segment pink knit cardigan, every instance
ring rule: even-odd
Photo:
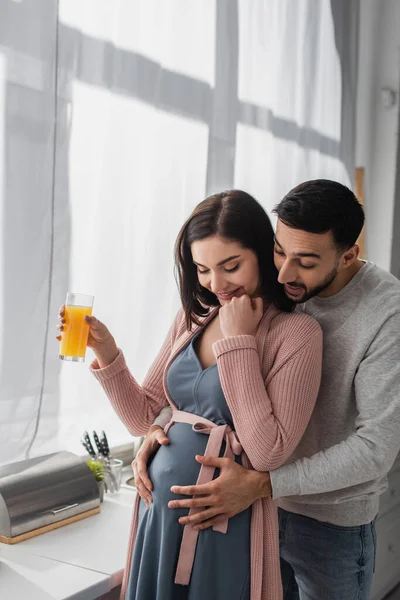
[[[316,321],[302,313],[282,313],[270,305],[265,312],[255,335],[243,335],[221,339],[213,345],[223,392],[232,415],[235,430],[243,448],[242,461],[244,466],[263,472],[276,469],[288,460],[302,436],[312,414],[320,384],[322,355],[322,332]],[[169,365],[201,327],[195,326],[191,332],[187,331],[182,309],[178,314],[156,359],[141,386],[134,379],[127,367],[122,353],[107,367],[100,369],[96,360],[92,364],[92,372],[101,383],[115,410],[130,432],[137,437],[145,434],[162,408],[168,404],[176,408],[166,388],[166,375]],[[279,561],[277,510],[275,501],[265,498],[252,504],[251,539],[251,600],[281,600],[282,594]],[[121,600],[125,597],[137,526],[139,500],[137,496],[134,510],[126,568],[122,587]],[[216,309],[202,320],[202,328],[216,315]]]

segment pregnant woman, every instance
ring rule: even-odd
[[[127,367],[123,354],[105,325],[93,316],[86,319],[90,326],[89,343],[97,356],[91,367],[119,416],[134,436],[144,435],[162,408],[169,405],[174,410],[168,427],[169,445],[160,447],[148,471],[154,486],[152,503],[147,507],[138,496],[134,512],[130,545],[121,598],[132,600],[280,600],[282,595],[280,579],[276,507],[270,498],[261,498],[245,511],[230,519],[222,519],[214,528],[198,532],[191,525],[182,526],[179,521],[188,511],[170,509],[167,504],[178,497],[170,491],[172,485],[189,485],[208,482],[216,475],[210,467],[200,466],[195,455],[228,456],[248,468],[263,471],[274,470],[288,459],[304,433],[315,403],[320,381],[322,350],[322,333],[316,322],[307,315],[292,312],[293,306],[278,282],[273,260],[273,230],[267,214],[258,202],[245,192],[233,190],[211,196],[198,205],[178,234],[175,253],[182,306],[157,357],[142,385],[138,384]],[[64,328],[63,309],[60,310],[60,330]]]

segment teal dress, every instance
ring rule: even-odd
[[[149,467],[149,474],[154,486],[152,494],[153,501],[149,509],[140,501],[138,528],[127,591],[126,600],[250,600],[250,540],[251,508],[229,519],[228,533],[222,534],[209,528],[199,533],[190,583],[187,587],[174,583],[183,530],[183,525],[179,524],[178,519],[188,514],[188,509],[169,509],[168,502],[173,499],[184,498],[169,491],[172,485],[195,485],[201,465],[195,460],[196,453],[203,456],[209,436],[193,431],[191,425],[184,423],[174,423],[168,433],[170,445],[160,447]],[[219,425],[228,424],[233,428],[232,417],[224,396],[220,382],[217,364],[203,370],[194,349],[194,340],[179,354],[169,368],[167,375],[168,390],[178,409],[201,416]],[[240,456],[235,459],[240,463]]]

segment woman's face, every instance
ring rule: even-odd
[[[252,297],[256,295],[260,281],[260,275],[257,256],[252,250],[243,248],[239,243],[222,238],[218,234],[195,242],[191,246],[192,257],[197,269],[199,284],[216,295],[221,305],[228,303],[234,296],[239,297],[246,294]]]

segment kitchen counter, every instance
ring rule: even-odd
[[[95,600],[121,584],[127,551],[132,510],[136,492],[134,488],[123,488],[115,495],[106,494],[99,514],[14,545],[0,544],[0,587],[2,600],[90,600]]]

